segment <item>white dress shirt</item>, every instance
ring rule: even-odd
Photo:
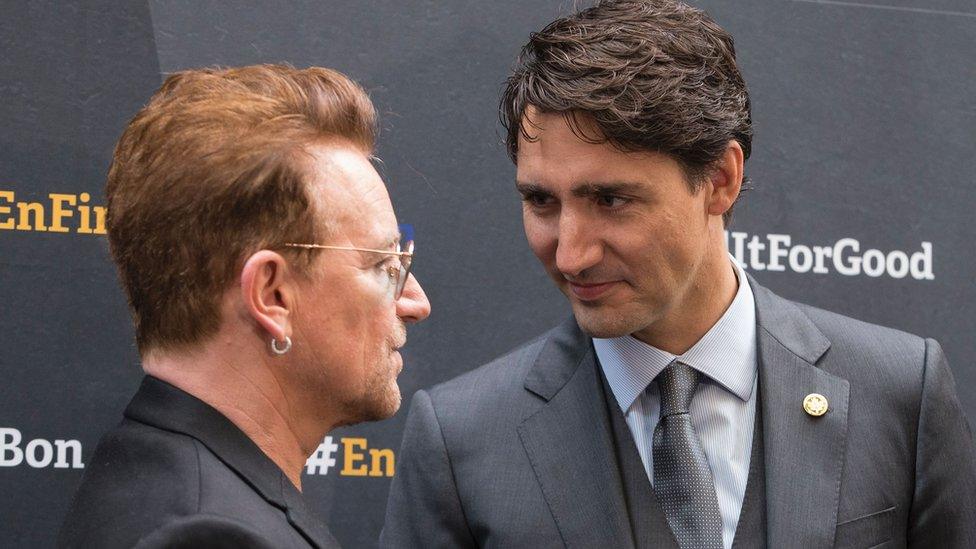
[[[732,261],[738,280],[738,290],[730,306],[712,328],[684,354],[676,356],[644,343],[630,336],[593,340],[596,353],[611,390],[625,415],[649,480],[653,483],[653,434],[660,416],[660,395],[657,383],[652,383],[658,374],[675,359],[692,367],[702,374],[690,407],[691,423],[699,437],[712,473],[723,524],[723,542],[725,549],[731,548],[744,497],[749,468],[756,407],[757,362],[755,305],[752,291],[742,270],[733,257]]]

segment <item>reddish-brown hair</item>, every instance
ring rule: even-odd
[[[190,70],[171,75],[126,128],[117,145],[107,181],[107,229],[110,247],[132,310],[139,350],[182,347],[199,342],[214,334],[221,323],[219,307],[224,292],[238,277],[245,258],[255,251],[289,242],[319,242],[329,230],[315,221],[315,203],[304,178],[303,147],[322,140],[343,140],[371,154],[375,135],[375,110],[363,89],[338,71],[315,67],[301,70],[282,65],[262,65],[237,68]],[[296,254],[296,268],[306,270],[308,257]]]

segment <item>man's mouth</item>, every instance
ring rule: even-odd
[[[573,282],[566,280],[571,291],[576,298],[582,301],[594,301],[604,296],[617,285],[620,281],[611,281],[592,283]]]

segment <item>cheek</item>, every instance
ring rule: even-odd
[[[523,220],[524,228],[527,241],[530,247],[539,260],[546,264],[554,260],[558,242],[558,233],[550,228],[547,223],[529,214],[523,214]]]
[[[674,263],[681,263],[683,254],[680,250],[681,246],[676,245],[674,227],[666,223],[660,223],[660,217],[652,218],[648,217],[630,223],[620,224],[607,231],[603,235],[606,243],[604,263],[608,268],[617,269],[632,282],[641,287],[654,287],[666,282],[671,276],[668,272]]]
[[[361,359],[363,354],[375,346],[374,341],[380,337],[382,329],[380,319],[386,316],[387,301],[374,281],[365,276],[344,280],[341,292],[323,292],[314,303],[314,310],[306,311],[305,327],[317,332],[320,340],[319,348],[329,350],[339,358],[353,362]]]
[[[370,356],[386,354],[391,347],[397,320],[395,304],[391,298],[377,299],[374,295],[370,298],[364,298],[362,305],[363,316],[361,327],[361,339],[364,355]]]
[[[388,307],[378,307],[374,315],[376,341],[386,349],[392,344],[391,339],[393,339],[397,320],[395,306],[392,304]]]

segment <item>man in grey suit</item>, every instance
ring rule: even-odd
[[[523,205],[524,228],[530,246],[571,303],[574,317],[536,340],[472,372],[413,397],[380,544],[389,547],[905,547],[976,547],[976,450],[943,353],[936,342],[784,300],[750,279],[728,254],[723,232],[742,187],[752,136],[749,98],[735,59],[732,37],[701,11],[667,0],[614,0],[558,20],[531,36],[510,78],[501,106]]]

